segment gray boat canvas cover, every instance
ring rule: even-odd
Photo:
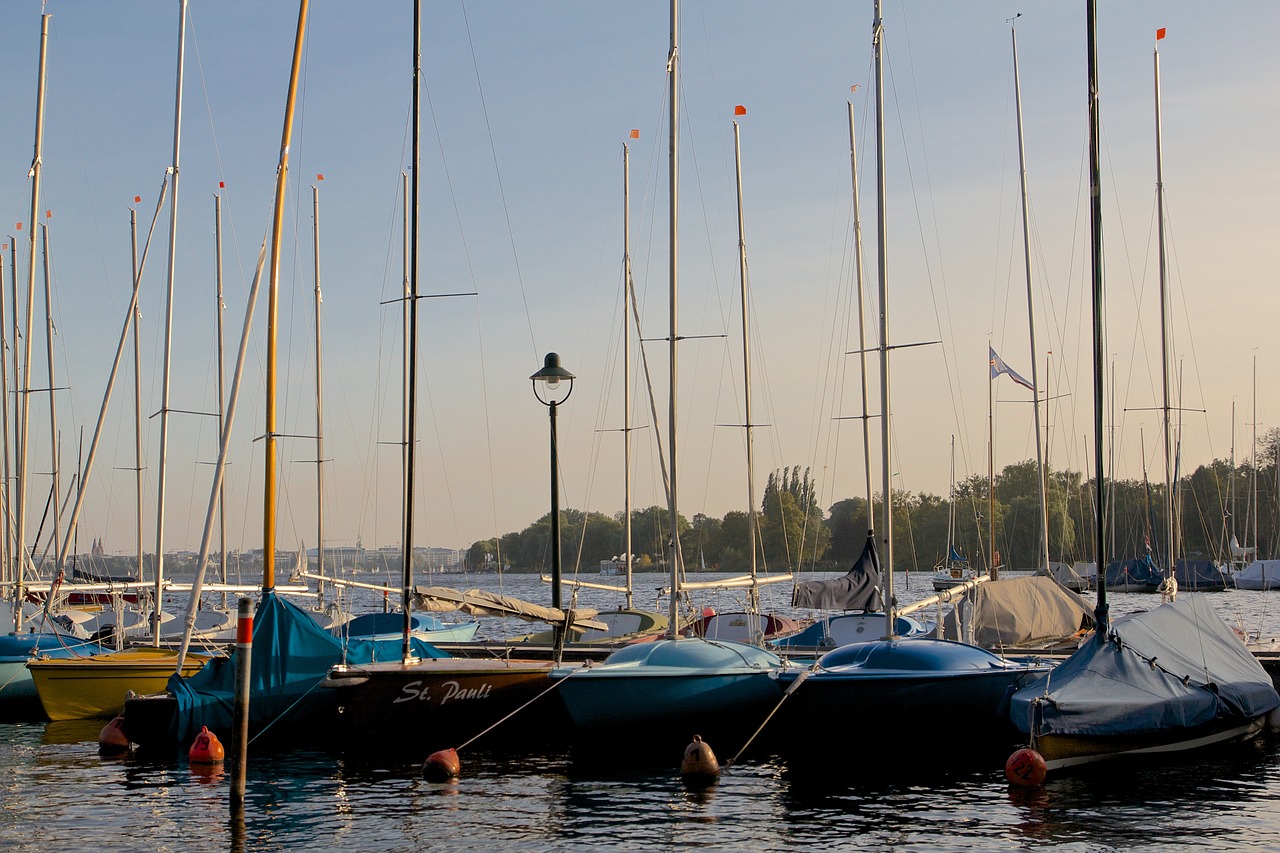
[[[1043,697],[1038,709],[1038,733],[1105,737],[1162,732],[1191,728],[1219,720],[1249,720],[1280,706],[1280,699],[1268,674],[1203,596],[1182,596],[1173,602],[1115,620],[1105,642],[1088,642],[1047,676],[1017,692],[1011,699],[1010,719],[1022,732],[1030,734],[1033,701]]]
[[[984,648],[1037,647],[1062,641],[1093,625],[1092,610],[1080,596],[1049,576],[1026,576],[999,579],[980,585],[969,591],[958,607],[964,626],[972,625],[972,642]],[[960,639],[961,633],[954,608],[944,619],[943,638]]]

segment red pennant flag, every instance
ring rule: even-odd
[[[319,181],[323,181],[324,177],[323,173],[318,173],[316,176],[316,180]]]
[[[1161,40],[1165,38],[1166,34],[1166,28],[1162,27],[1157,29],[1156,34],[1156,40]]]
[[[742,105],[737,105],[734,109],[734,115],[739,116],[746,115],[747,113],[746,107]]]
[[[134,200],[134,203],[140,203],[141,201],[141,197],[139,196],[135,196],[133,200]]]
[[[218,184],[219,188],[225,188],[225,182],[220,180]]]
[[[52,217],[52,211],[50,210],[46,210],[46,217],[47,219]]]
[[[640,139],[640,133],[639,129],[632,129],[629,135],[631,139]]]

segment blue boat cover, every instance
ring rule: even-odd
[[[389,612],[362,614],[331,630],[335,635],[356,638],[382,634],[401,634],[403,630],[404,618],[402,613]],[[414,612],[410,614],[411,631],[425,631],[440,630],[446,627],[444,622],[438,618],[424,613]]]
[[[1246,721],[1280,706],[1280,699],[1269,675],[1202,596],[1184,596],[1167,604],[1115,620],[1105,642],[1089,641],[1044,678],[1015,693],[1010,706],[1011,720],[1019,730],[1030,735],[1033,703],[1040,698],[1038,734],[1060,734],[1102,737],[1145,734],[1199,726],[1218,719]]]
[[[332,698],[331,691],[316,689],[331,667],[343,661],[344,643],[321,628],[305,611],[267,591],[262,597],[254,621],[249,708],[251,736],[278,724],[282,734],[288,731],[290,722],[298,721]],[[232,730],[236,668],[233,655],[229,658],[216,658],[190,678],[172,675],[166,687],[177,699],[177,711],[171,723],[170,737],[180,744],[190,742],[204,725],[218,733]],[[380,641],[354,640],[346,643],[345,661],[354,665],[380,660],[399,660],[403,643],[401,638]],[[412,653],[420,658],[439,658],[449,656],[426,642],[411,639]]]
[[[1124,560],[1110,563],[1106,569],[1106,583],[1108,587],[1117,587],[1128,584],[1143,584],[1155,589],[1163,580],[1163,576],[1160,570],[1155,564],[1150,553],[1148,551],[1143,557]]]
[[[1228,583],[1227,577],[1212,560],[1199,559],[1195,560],[1175,560],[1175,577],[1181,590],[1194,590],[1209,591],[1225,589]]]
[[[793,592],[792,606],[825,610],[860,610],[879,611],[882,606],[879,588],[881,582],[878,556],[875,549],[874,536],[869,532],[862,554],[846,575],[834,579],[810,581],[797,584]]]

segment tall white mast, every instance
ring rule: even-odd
[[[887,231],[886,224],[887,202],[885,159],[883,52],[883,21],[880,0],[875,0],[873,30],[876,97],[877,202],[878,250],[878,279],[881,391],[882,487],[883,518],[882,529],[883,554],[882,567],[882,596],[885,607],[885,638],[893,639],[896,614],[893,593],[892,478],[892,458],[890,412],[890,374],[888,338],[887,277]]]
[[[183,80],[187,0],[179,0],[179,26],[171,185],[168,268],[167,276],[161,407],[159,411],[159,450],[155,563],[156,569],[152,622],[152,645],[159,647],[163,599],[165,499],[172,336],[173,298],[175,283],[177,218],[178,214]]]
[[[868,533],[873,529],[873,504],[868,397],[867,353],[865,337],[865,309],[863,252],[859,194],[854,107],[851,101],[847,101],[851,163],[856,290],[858,305],[858,350],[861,380],[862,426],[867,526]]]
[[[752,584],[748,592],[748,609],[752,612],[759,612],[759,590],[756,585],[757,569],[757,516],[754,481],[754,425],[752,420],[748,293],[742,182],[740,127],[736,119],[733,123],[734,133],[737,198],[739,263],[742,321],[742,334],[744,397],[748,504],[748,544],[750,551],[750,573]]]
[[[623,428],[624,450],[625,578],[625,603],[627,610],[633,607],[632,573],[633,567],[631,457],[631,342],[630,335],[631,321],[629,308],[631,304],[631,271],[629,188],[629,148],[625,142],[623,148],[624,182],[624,211],[623,326],[622,335],[624,386],[624,419]]]
[[[54,336],[51,293],[52,281],[49,234],[47,225],[41,225],[44,259],[44,296],[47,366],[49,405],[50,448],[52,487],[52,542],[55,555],[61,555],[61,504],[62,500],[60,482],[60,438],[58,427],[55,393]],[[62,560],[57,560],[55,567],[56,573],[63,570]]]
[[[1161,371],[1163,438],[1165,483],[1165,533],[1167,560],[1165,578],[1174,578],[1176,570],[1175,514],[1172,425],[1170,401],[1170,378],[1169,353],[1170,333],[1168,312],[1167,271],[1164,217],[1164,192],[1162,171],[1160,70],[1158,46],[1153,50],[1155,101],[1156,183],[1158,237],[1158,254],[1161,331]],[[1163,36],[1162,31],[1157,34],[1157,40]]]
[[[671,595],[669,606],[669,638],[679,638],[678,602],[679,582],[683,571],[678,525],[677,454],[677,363],[678,335],[677,314],[678,282],[678,141],[679,88],[678,75],[678,46],[679,0],[670,0],[670,43],[668,61],[669,95],[669,379],[669,432],[670,470],[668,500],[670,533]]]
[[[314,263],[314,311],[315,373],[316,473],[317,574],[324,577],[324,547],[323,474],[324,452],[322,410],[322,375],[321,303],[322,305],[319,238],[319,204],[318,187],[313,184],[313,241]],[[317,581],[317,594],[320,604],[324,602],[324,592],[323,581]]]
[[[1034,295],[1029,228],[1029,212],[1025,150],[1015,23],[1011,28],[1013,52],[1014,78],[1022,215],[1022,223],[1027,293],[1028,322],[1031,358],[1031,382],[1032,386],[1037,465],[1039,485],[1040,521],[1040,563],[1047,571],[1049,566],[1048,519],[1046,488],[1046,474],[1043,445],[1047,438],[1042,440],[1038,385],[1037,355],[1034,312]]]
[[[20,381],[15,384],[19,409],[18,462],[19,497],[17,508],[17,541],[14,570],[14,615],[15,631],[21,624],[22,583],[26,560],[25,519],[28,478],[28,460],[30,408],[27,396],[29,392],[32,342],[31,333],[35,280],[36,238],[42,171],[44,108],[48,33],[50,14],[41,16],[41,32],[34,151],[30,174],[31,184],[31,197],[29,225],[29,249],[25,320],[24,351]],[[19,313],[15,298],[15,324]]]

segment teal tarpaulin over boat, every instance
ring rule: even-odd
[[[264,595],[255,615],[251,667],[249,728],[252,736],[274,726],[284,735],[295,725],[333,701],[332,693],[317,688],[332,666],[344,661],[344,643],[321,628],[305,611],[269,592]],[[179,744],[189,743],[204,725],[218,733],[232,730],[235,689],[235,657],[214,659],[192,678],[170,677],[167,687],[177,700],[177,712],[172,719],[170,736]],[[352,640],[346,644],[345,661],[357,664],[401,658],[402,639],[378,641]],[[411,640],[411,651],[417,658],[440,658],[448,655],[420,639]]]

